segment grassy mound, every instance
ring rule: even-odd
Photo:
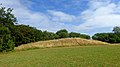
[[[103,42],[94,40],[90,40],[79,38],[65,38],[63,39],[50,40],[46,41],[41,41],[33,43],[24,44],[20,46],[15,48],[17,50],[25,49],[34,48],[40,48],[53,47],[57,47],[70,46],[84,46],[97,45],[108,45],[108,43]]]

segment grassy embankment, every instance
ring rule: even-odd
[[[41,41],[33,43],[25,44],[22,45],[14,49],[19,50],[24,50],[34,48],[40,48],[53,47],[63,47],[68,46],[66,47],[71,46],[89,46],[96,45],[94,46],[99,45],[108,45],[108,43],[103,42],[94,40],[90,40],[79,38],[66,38],[62,39],[52,40],[45,41]]]

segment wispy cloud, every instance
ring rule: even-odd
[[[56,21],[59,22],[57,21],[62,22],[72,22],[76,20],[76,16],[64,13],[65,12],[58,11],[48,10],[49,15],[53,16],[52,17],[52,20],[55,21]]]
[[[46,10],[40,11],[35,11],[28,8],[33,8],[35,7],[30,4],[35,4],[34,0],[29,2],[25,5],[25,2],[22,2],[22,0],[0,0],[0,4],[1,3],[6,7],[14,8],[14,10],[13,12],[17,18],[19,24],[24,24],[36,27],[37,28],[43,30],[53,31],[54,32],[60,29],[64,29],[64,28],[70,31],[76,31],[81,33],[85,33],[92,34],[98,32],[102,32],[111,31],[111,29],[115,26],[120,25],[120,2],[116,2],[112,0],[71,0],[68,2],[65,1],[67,0],[61,0],[60,2],[57,0],[53,0],[49,2],[42,2],[43,6],[46,7]],[[54,8],[53,10],[48,8],[48,7],[52,7],[54,6]],[[61,7],[60,3],[61,4],[64,3]],[[40,7],[38,3],[36,6],[38,6]],[[78,14],[74,14],[75,11]],[[53,6],[51,3],[55,4]],[[60,4],[56,6],[55,6],[56,4]],[[87,5],[87,7],[83,7],[86,5]],[[43,8],[39,9],[42,10],[42,9]],[[48,4],[43,4],[46,3]],[[46,5],[49,4],[48,6]],[[82,8],[82,13],[81,11]],[[73,14],[70,13],[72,12]],[[86,3],[87,2],[89,3]],[[81,4],[83,5],[80,5]],[[58,10],[59,9],[61,10]]]
[[[23,4],[19,1],[21,0],[11,0],[13,1],[8,0],[4,1],[6,0],[1,0],[1,2],[3,5],[3,6],[7,7],[14,8],[13,14],[14,13],[18,20],[19,25],[20,24],[24,24],[32,26],[39,28],[38,29],[51,31],[55,32],[60,29],[64,29],[64,28],[69,30],[70,31],[74,29],[74,25],[70,24],[66,24],[66,22],[73,22],[75,20],[75,16],[74,15],[70,15],[66,13],[59,11],[49,10],[48,9],[46,13],[39,12],[35,12],[28,9],[27,6],[21,5]]]
[[[91,32],[89,31],[95,30],[98,32],[102,32],[104,31],[104,32],[107,30],[103,30],[101,31],[101,29],[106,28],[111,28],[106,31],[111,31],[109,30],[115,26],[120,25],[120,13],[119,15],[120,11],[119,7],[120,9],[120,4],[119,3],[115,4],[117,3],[113,3],[109,1],[101,2],[103,1],[100,2],[90,2],[91,7],[90,5],[89,9],[86,10],[81,13],[82,19],[86,20],[85,21],[82,25],[81,23],[77,28],[76,26],[76,29],[81,30],[85,30]],[[99,28],[99,30],[96,30],[97,29]]]

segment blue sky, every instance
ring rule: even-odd
[[[55,32],[58,30],[62,29],[66,29],[69,31],[83,33],[92,35],[96,33],[105,32],[111,32],[113,27],[116,26],[120,26],[120,1],[118,0],[0,0],[0,4],[1,2],[3,6],[7,7],[14,8],[13,14],[17,17],[18,21],[19,24],[23,24],[32,26],[38,28],[36,29],[51,31],[51,32]]]
[[[87,6],[88,1],[86,0],[58,0],[60,1],[56,0],[30,0],[28,3],[28,0],[21,0],[21,1],[25,6],[29,5],[28,8],[33,11],[37,11],[44,12],[48,10],[62,11],[63,12],[70,14],[76,15],[80,13],[80,12],[85,10],[86,8],[87,10],[88,4]]]

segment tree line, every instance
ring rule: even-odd
[[[25,44],[27,43],[40,41],[49,40],[55,39],[66,38],[73,38],[77,37],[81,38],[90,39],[90,36],[85,34],[75,33],[77,32],[71,32],[69,33],[66,29],[62,29],[58,31],[55,33],[46,31],[42,31],[28,25],[18,25],[16,24],[17,20],[13,13],[12,12],[13,9],[10,8],[0,7],[0,52],[6,51],[10,51],[14,49],[14,47],[20,46],[21,44]]]
[[[6,51],[10,51],[14,49],[14,47],[20,46],[20,45],[32,42],[42,41],[49,40],[64,38],[77,38],[75,37],[79,38],[90,39],[90,36],[85,34],[75,33],[77,32],[71,32],[69,33],[66,29],[62,29],[58,31],[55,33],[46,31],[42,31],[28,25],[20,25],[16,24],[17,20],[13,13],[12,12],[13,9],[10,8],[0,7],[0,52]],[[120,43],[120,27],[117,26],[113,28],[112,32],[108,33],[97,33],[92,36],[93,41],[94,40],[97,40],[110,43]]]
[[[112,31],[113,32],[107,33],[96,33],[96,34],[92,36],[92,39],[101,41],[111,43],[120,43],[120,27],[116,26],[115,26]]]

